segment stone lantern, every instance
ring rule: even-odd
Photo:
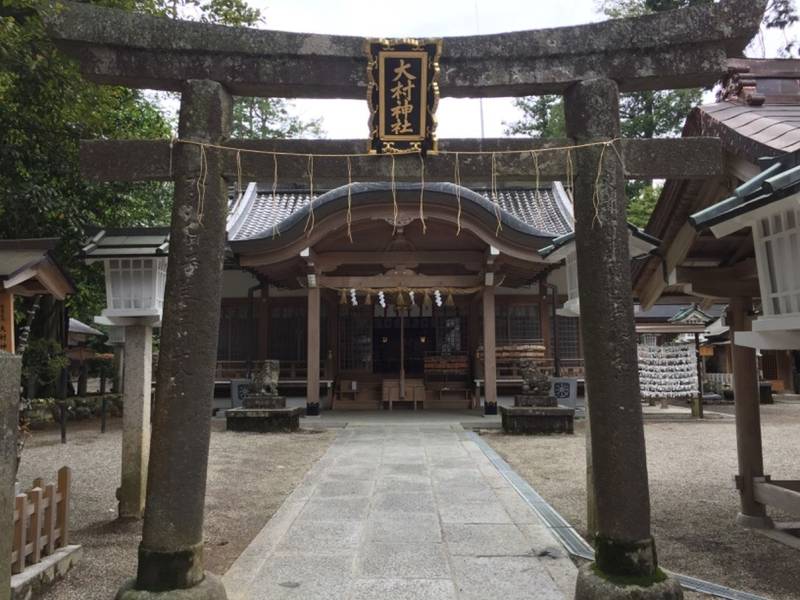
[[[552,240],[552,244],[540,250],[539,254],[549,263],[557,263],[563,260],[565,264],[567,287],[567,300],[561,308],[557,309],[557,314],[566,317],[580,317],[580,312],[578,278],[577,254],[574,241],[574,233],[569,233]],[[648,234],[629,223],[629,233],[628,240],[631,259],[637,259],[648,255],[660,245],[660,240]]]
[[[150,440],[150,420],[152,373],[152,329],[161,324],[169,242],[169,228],[135,228],[131,229],[108,229],[99,231],[82,250],[82,257],[89,263],[102,262],[104,266],[107,305],[95,322],[110,327],[114,338],[123,349],[123,441],[121,486],[118,492],[120,518],[141,518],[144,510]]]

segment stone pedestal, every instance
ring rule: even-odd
[[[126,382],[123,394],[123,422],[121,476],[121,485],[117,494],[119,502],[119,517],[140,519],[143,515],[145,506],[147,475],[151,433],[150,429],[152,366],[152,327],[145,325],[127,325],[125,329],[124,369]]]
[[[654,582],[649,585],[620,585],[597,573],[593,562],[580,567],[576,584],[575,600],[683,600],[682,590],[678,582],[671,578],[665,578],[661,581]]]
[[[0,350],[0,532],[13,532],[13,516],[15,504],[15,487],[17,452],[17,431],[19,415],[19,394],[21,370],[21,357]],[[3,533],[0,537],[0,600],[10,600],[12,535]]]
[[[553,396],[545,396],[529,394],[514,395],[514,407],[556,407],[558,406],[556,398]]]
[[[294,432],[300,428],[300,417],[305,414],[305,409],[301,407],[294,408],[271,408],[267,409],[247,408],[230,409],[225,412],[226,420],[226,429],[230,431],[237,431],[267,433],[272,432]]]
[[[503,429],[508,434],[572,434],[574,430],[574,409],[562,407],[519,406],[511,407],[500,406],[500,411]]]
[[[269,409],[286,408],[286,398],[283,396],[276,396],[262,395],[246,394],[243,400],[243,408],[248,409]]]
[[[206,572],[203,580],[195,586],[185,589],[175,589],[163,591],[148,591],[135,589],[136,579],[129,579],[117,593],[115,600],[227,600],[225,589],[220,579],[216,576]]]

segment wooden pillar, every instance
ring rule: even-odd
[[[13,354],[15,353],[14,310],[14,295],[3,290],[0,294],[0,350]]]
[[[400,400],[406,400],[405,387],[405,317],[404,319],[405,309],[398,307],[398,311],[400,320],[400,350],[399,354],[400,358],[400,370],[399,393]]]
[[[137,580],[126,584],[117,596],[118,600],[131,600],[143,597],[141,591],[157,592],[193,588],[193,592],[184,592],[182,597],[226,598],[221,580],[203,570],[203,523],[215,369],[218,343],[228,192],[228,185],[224,179],[221,154],[196,145],[178,143],[175,150],[174,193],[155,406],[152,423],[152,436],[142,541],[139,547]],[[179,124],[179,139],[201,143],[220,144],[229,138],[232,119],[232,98],[220,83],[206,80],[188,80],[183,86]]]
[[[539,288],[539,312],[538,316],[540,324],[540,331],[545,349],[545,356],[554,359],[551,329],[549,305],[548,306],[549,297],[548,290],[544,281],[540,281]]]
[[[485,414],[497,414],[496,349],[495,326],[495,288],[487,285],[483,290],[483,336],[484,358],[485,405],[484,410]]]
[[[736,332],[749,331],[751,326],[748,316],[751,306],[751,298],[733,298],[729,307],[732,337],[731,350],[733,365],[737,450],[739,473],[736,477],[736,485],[740,494],[741,510],[737,517],[737,522],[743,526],[755,528],[772,528],[772,522],[766,514],[766,507],[755,500],[754,493],[753,478],[764,476],[760,415],[757,362],[755,349],[735,344]]]
[[[581,570],[576,590],[576,598],[595,598],[593,585],[604,580],[602,576],[633,577],[652,582],[658,577],[655,545],[650,528],[650,503],[638,374],[638,364],[632,295],[624,172],[615,147],[595,145],[577,150],[575,189],[575,233],[580,291],[581,329],[585,347],[586,381],[590,396],[587,409],[591,420],[591,459],[597,516],[595,565]],[[609,142],[620,137],[618,86],[613,80],[597,78],[576,83],[565,93],[565,115],[568,134],[576,144]],[[670,587],[676,587],[680,598],[680,586],[670,579]]]
[[[307,394],[306,411],[308,415],[320,415],[320,409],[319,391],[320,385],[320,287],[308,287],[307,330]]]

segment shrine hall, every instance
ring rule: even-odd
[[[581,378],[584,372],[576,317],[556,314],[568,298],[565,270],[562,264],[547,262],[538,252],[573,230],[571,195],[559,181],[497,189],[493,203],[491,187],[469,189],[449,183],[395,184],[377,182],[346,185],[325,191],[296,188],[272,189],[272,184],[251,183],[230,198],[216,376],[218,407],[226,407],[225,397],[234,396],[263,359],[280,360],[282,392],[307,397],[309,412],[325,409],[425,408],[462,409],[479,407],[485,395],[490,411],[497,401],[497,390],[520,387],[519,360],[531,359],[552,374]],[[167,230],[108,230],[96,237],[91,256],[129,255],[132,246],[149,248],[154,257],[167,248]]]

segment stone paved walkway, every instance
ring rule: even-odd
[[[432,424],[428,425],[350,426],[340,431],[334,443],[223,578],[231,600],[327,599],[336,600],[460,600],[572,599],[576,569],[549,531],[458,425]]]

